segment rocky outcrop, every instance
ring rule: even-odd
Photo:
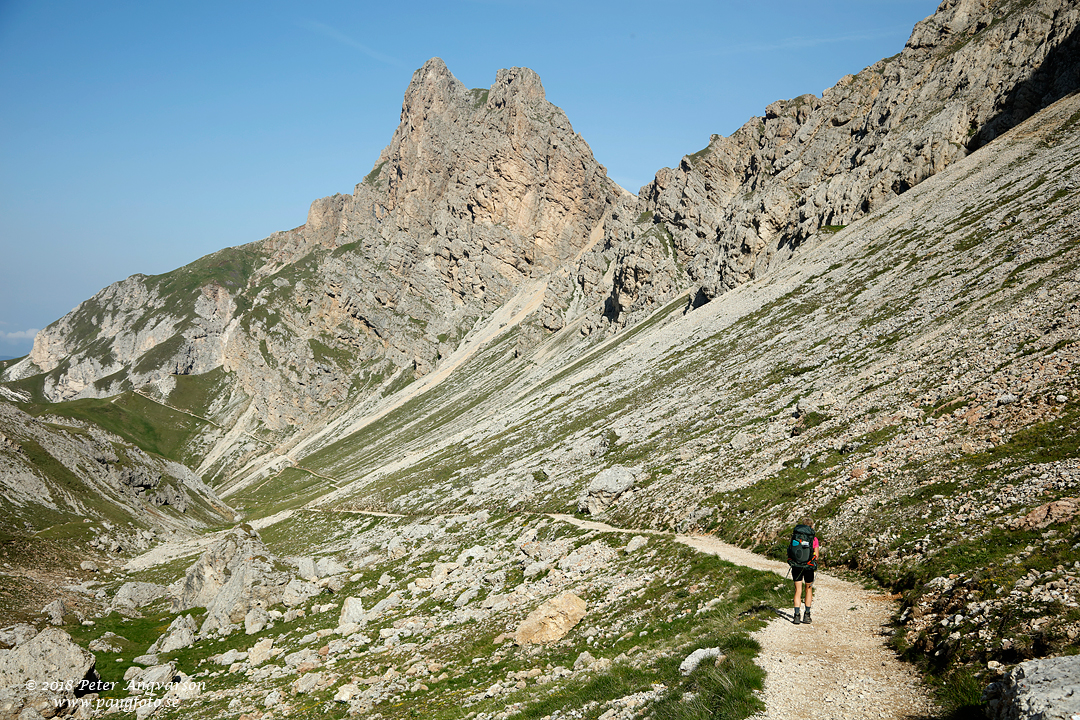
[[[1070,720],[1080,713],[1080,694],[1076,691],[1080,683],[1080,656],[1061,657],[1032,660],[1021,663],[1007,672],[1001,681],[990,685],[984,693],[982,701],[987,705],[987,716],[993,720]]]
[[[33,717],[65,716],[75,711],[75,697],[102,690],[95,669],[95,658],[91,653],[75,644],[69,635],[61,629],[49,627],[11,650],[0,650],[0,718]]]
[[[81,519],[125,518],[125,527],[87,524],[83,530],[89,543],[109,553],[145,550],[157,536],[199,529],[235,515],[200,478],[185,466],[147,453],[124,439],[89,422],[63,417],[37,418],[0,399],[0,427],[19,447],[0,446],[0,489],[6,501],[5,522],[10,526],[44,527],[55,512]]]
[[[851,223],[948,166],[1056,100],[1080,88],[1079,8],[1066,0],[1018,2],[1011,0],[945,0],[934,14],[916,26],[902,52],[843,79],[820,96],[806,95],[768,105],[765,116],[752,119],[729,137],[713,135],[707,147],[683,158],[678,167],[662,169],[640,195],[651,222],[671,234],[674,250],[695,289],[693,298],[698,305],[741,283],[764,274],[810,238]],[[633,304],[640,259],[629,255],[615,274],[619,278],[613,294],[620,307]]]
[[[248,526],[238,526],[209,549],[187,571],[182,581],[172,589],[172,612],[179,612],[196,607],[206,607],[207,613],[198,633],[205,636],[210,633],[228,634],[242,625],[248,613],[254,607],[268,607],[282,602],[286,594],[290,574],[275,569],[273,560],[256,532]]]
[[[1080,513],[1080,498],[1062,498],[1062,499],[1041,505],[1022,517],[1017,519],[1010,524],[1011,529],[1023,530],[1038,529],[1043,529],[1053,524],[1066,522]]]

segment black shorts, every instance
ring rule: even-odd
[[[815,568],[811,567],[800,567],[794,566],[791,568],[792,574],[792,579],[796,582],[804,582],[811,585],[814,581],[815,573]]]

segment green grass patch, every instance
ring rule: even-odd
[[[382,161],[371,170],[364,178],[362,182],[367,185],[371,186],[375,184],[381,172],[387,161]]]
[[[37,405],[29,409],[30,414],[37,416],[48,414],[80,420],[95,424],[117,435],[149,453],[182,462],[191,440],[207,423],[191,416],[161,405],[133,392],[128,392],[111,399],[83,399],[45,405]]]

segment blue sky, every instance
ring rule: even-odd
[[[775,99],[820,92],[844,75],[901,50],[915,22],[934,12],[937,3],[924,0],[713,2],[411,2],[116,2],[0,0],[0,233],[0,356],[28,353],[34,333],[104,287],[133,273],[162,273],[226,246],[242,244],[303,223],[312,199],[351,189],[368,172],[398,123],[402,96],[414,70],[436,55],[469,87],[488,87],[501,67],[528,66],[540,73],[549,100],[562,108],[614,180],[634,192],[660,169],[705,146],[711,133],[729,134]]]

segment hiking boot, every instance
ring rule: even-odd
[[[801,622],[804,624],[809,624],[812,622],[811,617],[811,610],[809,607],[805,609]]]
[[[793,614],[793,624],[800,624],[801,620],[800,615],[800,609],[794,609]]]

